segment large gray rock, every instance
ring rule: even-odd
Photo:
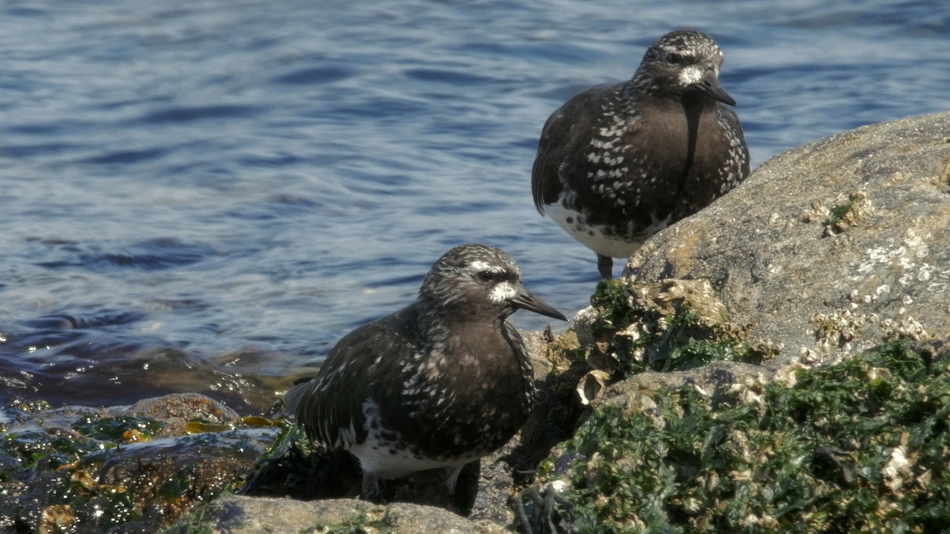
[[[811,365],[825,363],[880,344],[885,338],[900,335],[922,340],[950,340],[950,114],[938,114],[867,126],[812,143],[779,155],[762,165],[742,185],[696,215],[656,235],[627,262],[627,273],[649,285],[672,279],[708,279],[732,322],[753,325],[749,334],[782,349],[772,368],[795,362]]]
[[[210,503],[204,510],[197,525],[193,519],[184,520],[170,532],[191,531],[187,528],[215,533],[244,534],[311,531],[318,532],[355,532],[357,527],[363,527],[367,531],[382,531],[407,534],[426,533],[485,534],[506,532],[502,527],[489,523],[476,523],[439,508],[401,503],[394,503],[384,507],[361,501],[348,499],[327,500],[307,502],[288,499],[233,496],[227,496]]]

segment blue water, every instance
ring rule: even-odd
[[[44,398],[58,403],[116,404],[171,391],[202,391],[248,411],[268,405],[290,377],[313,371],[335,340],[364,321],[389,313],[411,300],[430,264],[448,248],[466,242],[484,242],[505,248],[520,264],[527,286],[569,315],[586,305],[597,278],[594,255],[534,211],[528,183],[538,135],[547,116],[573,94],[593,84],[631,77],[648,43],[670,30],[686,26],[710,32],[725,52],[721,83],[736,100],[755,166],[788,148],[860,125],[946,110],[950,83],[950,3],[906,2],[603,1],[599,2],[457,1],[261,2],[226,0],[168,2],[104,1],[79,3],[5,2],[0,11],[0,397]],[[521,312],[512,319],[522,329],[540,329],[550,321]]]

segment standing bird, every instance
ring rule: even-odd
[[[565,231],[597,254],[599,275],[606,280],[612,278],[612,258],[629,258],[652,234],[696,212],[743,181],[749,175],[749,154],[738,118],[730,106],[737,104],[721,86],[718,77],[723,55],[714,40],[699,31],[681,30],[666,34],[650,46],[632,80],[617,84],[596,86],[577,95],[552,114],[544,126],[532,172],[532,191],[537,210],[555,220]]]
[[[519,268],[502,249],[470,243],[451,249],[434,264],[422,284],[417,300],[397,312],[360,327],[343,337],[332,349],[317,375],[310,381],[293,387],[286,395],[287,406],[310,439],[333,449],[347,449],[359,460],[363,473],[362,494],[365,499],[380,497],[379,479],[393,479],[426,469],[447,468],[447,489],[453,494],[461,467],[502,447],[527,421],[535,392],[532,366],[521,336],[505,319],[519,308],[562,320],[567,318],[522,286]]]

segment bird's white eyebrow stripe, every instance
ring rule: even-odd
[[[477,260],[470,263],[469,266],[472,272],[488,271],[496,273],[502,272],[506,269],[500,266],[491,264],[480,260]]]

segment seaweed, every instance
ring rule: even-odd
[[[950,441],[950,357],[916,351],[907,340],[895,340],[867,353],[828,368],[799,371],[793,383],[771,382],[750,396],[735,388],[714,404],[696,388],[650,391],[657,407],[649,413],[628,413],[618,406],[602,406],[545,464],[554,466],[562,457],[571,459],[564,496],[578,516],[573,528],[580,532],[783,532],[943,532],[950,529],[950,469],[946,460]]]

